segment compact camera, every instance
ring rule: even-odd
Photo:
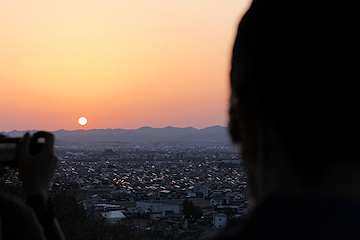
[[[18,166],[19,152],[19,145],[21,138],[11,138],[5,137],[1,138],[0,136],[0,164],[2,164],[8,166],[12,168],[17,168]],[[30,141],[30,147],[29,151],[30,155],[35,155],[41,151],[42,147],[42,143],[38,143],[38,139],[32,137]]]

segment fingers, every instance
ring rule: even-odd
[[[50,133],[42,131],[40,131],[33,134],[33,138],[37,139],[41,138],[45,139],[44,146],[42,151],[48,153],[53,153],[54,139],[54,135]]]
[[[53,155],[54,135],[50,133],[42,131],[41,131],[34,133],[32,138],[31,138],[29,133],[26,133],[19,143],[19,164],[21,165],[26,161],[32,156],[40,154],[43,155]],[[41,143],[38,143],[38,139],[44,139],[45,141]]]
[[[19,158],[20,162],[19,164],[21,164],[21,162],[29,156],[30,137],[29,133],[26,133],[22,139],[20,140],[19,145]]]
[[[54,138],[53,134],[46,132],[36,132],[31,139],[29,134],[26,134],[20,142],[19,149],[19,153],[20,157],[19,162],[19,175],[22,181],[24,190],[25,196],[29,197],[30,196],[39,193],[46,194],[47,189],[53,177],[54,172],[56,168],[57,162],[57,158],[55,157],[53,152]],[[39,139],[44,139],[45,141],[39,141]]]

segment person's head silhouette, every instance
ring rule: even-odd
[[[360,239],[360,168],[359,113],[358,72],[356,67],[358,43],[358,14],[353,12],[355,8],[334,2],[309,2],[273,0],[255,0],[240,23],[233,50],[231,76],[230,122],[229,129],[234,142],[241,145],[243,160],[246,166],[252,197],[257,204],[243,231],[237,226],[224,230],[220,239],[232,238],[251,239]]]
[[[348,165],[353,171],[360,166],[359,137],[359,120],[358,107],[360,100],[357,82],[357,72],[354,66],[355,56],[354,27],[357,23],[341,14],[341,8],[331,3],[319,7],[298,2],[278,1],[255,1],[240,23],[233,52],[231,78],[232,95],[231,100],[231,132],[234,140],[242,142],[244,159],[247,164],[255,197],[262,198],[266,195],[276,192],[282,193],[313,194],[324,196],[341,195],[355,195],[354,191],[346,191],[352,178],[349,169],[342,173]],[[340,175],[343,181],[337,181]],[[334,175],[334,168],[338,169]],[[360,196],[359,190],[356,195]]]

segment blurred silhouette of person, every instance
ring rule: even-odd
[[[336,2],[314,2],[267,0],[255,0],[240,22],[233,50],[231,76],[230,122],[229,127],[233,142],[240,144],[250,187],[251,210],[246,222],[242,225],[238,222],[230,225],[218,235],[216,239],[360,239],[360,166],[359,95],[357,63],[359,18],[355,5]]]
[[[47,132],[38,132],[33,135],[33,139],[44,139],[45,143],[41,143],[42,147],[40,151],[34,155],[30,153],[30,136],[27,132],[20,141],[19,146],[18,172],[21,179],[26,200],[26,204],[14,197],[0,192],[0,240],[11,239],[65,239],[57,220],[54,216],[51,204],[47,194],[47,190],[53,176],[57,163],[57,158],[53,155],[54,136]],[[0,165],[0,172],[2,175],[6,173],[5,165]]]

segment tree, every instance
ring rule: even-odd
[[[195,221],[200,218],[203,214],[203,210],[198,206],[195,206],[192,201],[188,201],[187,198],[182,204],[182,212],[184,213],[185,217],[185,218],[190,220]]]

